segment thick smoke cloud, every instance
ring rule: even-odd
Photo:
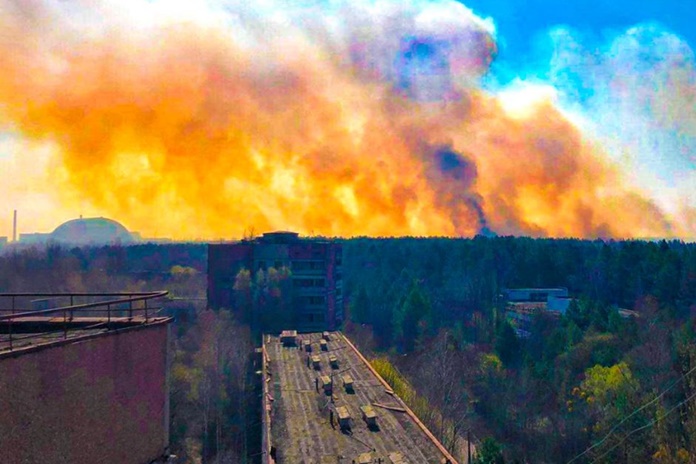
[[[558,28],[551,32],[552,56],[550,67],[551,83],[562,92],[567,104],[579,109],[587,118],[586,131],[600,140],[609,154],[624,165],[635,182],[640,184],[659,205],[684,220],[693,215],[693,208],[696,203],[696,63],[693,51],[685,41],[656,24],[640,24],[606,41],[597,40],[573,30]]]
[[[394,0],[310,2],[209,2],[205,3],[132,0],[124,2],[0,1],[0,122],[24,140],[49,143],[61,175],[54,178],[61,203],[68,208],[77,197],[147,235],[154,233],[182,238],[239,237],[248,226],[260,230],[279,228],[331,235],[469,235],[485,233],[588,237],[689,236],[696,234],[690,208],[680,215],[667,214],[646,189],[636,185],[605,144],[606,140],[578,124],[545,94],[507,92],[504,97],[482,90],[479,82],[496,56],[494,25],[451,0],[398,2]],[[692,113],[687,107],[664,113],[664,124],[679,124]]]

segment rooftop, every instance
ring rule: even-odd
[[[276,231],[274,232],[268,232],[263,234],[259,240],[264,243],[269,243],[284,244],[292,242],[295,242],[299,240],[299,234],[295,232],[287,231]]]
[[[0,294],[0,357],[11,354],[17,354],[55,344],[69,342],[82,338],[93,337],[119,330],[142,327],[171,321],[170,317],[161,316],[161,302],[155,301],[165,296],[168,292],[145,292],[138,293],[22,293]]]
[[[446,458],[439,445],[405,406],[372,370],[357,350],[341,333],[331,332],[328,337],[327,352],[320,349],[321,333],[299,334],[295,346],[283,346],[278,336],[264,336],[264,348],[267,358],[267,386],[266,401],[270,408],[270,440],[278,464],[356,462],[377,462],[378,457],[386,464],[395,462],[417,464],[444,463]],[[308,360],[310,356],[317,356],[320,360],[318,369]],[[306,351],[304,340],[313,344],[311,353]],[[337,360],[333,367],[328,359],[334,355]],[[328,377],[331,382],[328,386],[322,377]]]

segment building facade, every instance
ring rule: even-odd
[[[567,288],[518,288],[516,289],[504,289],[502,295],[505,305],[506,315],[507,319],[511,322],[518,336],[522,338],[527,338],[531,335],[530,331],[532,320],[537,315],[543,315],[554,318],[557,318],[565,313],[573,299],[569,295]]]
[[[304,238],[293,232],[272,232],[257,238],[234,243],[210,244],[208,250],[208,306],[214,309],[224,308],[241,311],[243,306],[249,306],[252,314],[249,321],[260,326],[260,330],[275,330],[274,323],[282,321],[289,326],[281,328],[305,331],[335,330],[343,322],[342,268],[342,247],[340,243],[328,240]],[[238,277],[243,270],[249,271],[245,286],[239,284]],[[280,276],[275,282],[267,282],[272,276]]]
[[[145,317],[143,298],[119,294],[73,295],[81,304],[30,312],[36,316],[26,318],[30,303],[43,294],[1,294],[0,301],[17,303],[16,314],[0,314],[0,443],[3,464],[50,463],[60,464],[128,463],[148,464],[169,462],[169,411],[170,318],[156,315],[157,301],[167,293],[154,292],[145,297],[150,303],[150,317]],[[129,319],[127,311],[113,309],[125,299],[135,306]],[[110,308],[109,316],[97,317],[89,314],[92,309],[106,310]],[[72,300],[72,294],[54,295],[54,301]],[[92,297],[101,302],[82,305]],[[70,320],[64,319],[63,314],[71,314]]]
[[[518,288],[514,289],[503,289],[503,296],[507,302],[537,302],[544,303],[553,298],[568,298],[569,296],[567,288]]]

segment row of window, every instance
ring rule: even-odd
[[[325,287],[325,279],[321,278],[322,279],[293,279],[293,286],[297,288],[321,288]]]
[[[314,260],[310,261],[292,261],[291,266],[292,270],[296,271],[317,270],[321,270],[325,269],[325,262],[322,260]]]
[[[304,323],[325,322],[325,314],[321,313],[317,314],[304,314],[300,315],[300,321]]]
[[[321,305],[326,304],[326,296],[302,296],[296,298],[295,301],[296,304],[304,306],[305,305]]]
[[[294,270],[322,270],[326,268],[326,262],[323,260],[301,260],[286,262],[277,260],[273,262],[261,260],[257,260],[256,263],[256,270],[265,270],[270,266],[279,269],[283,267],[289,267]],[[337,266],[341,264],[340,259],[336,261]]]

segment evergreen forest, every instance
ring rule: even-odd
[[[460,461],[465,463],[469,436],[478,463],[696,463],[696,244],[673,241],[630,241],[478,237],[467,239],[443,238],[356,238],[343,240],[343,276],[346,319],[342,328]],[[216,311],[206,310],[206,245],[193,243],[79,248],[6,248],[0,252],[0,292],[30,291],[76,292],[169,290],[172,297],[164,309],[175,317],[172,346],[171,431],[172,450],[182,462],[219,464],[253,462],[258,436],[256,412],[258,392],[250,366],[259,338],[239,316],[238,308]],[[528,336],[521,337],[507,313],[504,288],[567,288],[572,300],[564,315],[541,310],[531,317]],[[280,284],[266,290],[276,293],[286,287]]]

